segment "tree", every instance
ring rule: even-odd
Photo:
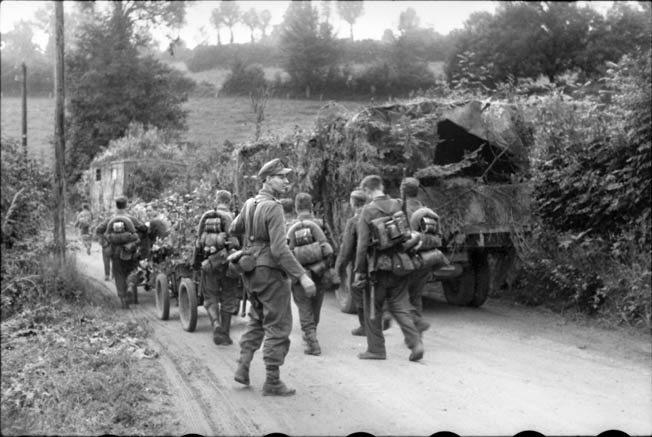
[[[226,24],[230,31],[230,44],[233,44],[234,40],[233,31],[233,26],[239,22],[240,22],[240,10],[238,4],[233,0],[222,0],[220,4],[219,8],[224,24]]]
[[[401,33],[404,33],[412,29],[415,29],[419,27],[419,20],[418,16],[416,12],[413,8],[409,7],[404,11],[400,13],[399,19],[399,23],[398,28]]]
[[[330,67],[336,63],[337,54],[331,26],[325,23],[319,24],[317,10],[313,8],[310,2],[291,2],[285,14],[283,23],[281,25],[281,36],[280,45],[283,55],[283,66],[290,76],[293,84],[298,88],[305,91],[306,97],[310,97],[311,91],[324,84]]]
[[[364,9],[363,1],[349,1],[337,0],[337,7],[338,13],[343,20],[350,24],[350,39],[353,40],[354,39],[353,32],[353,26],[359,17],[363,15]]]
[[[211,18],[210,20],[212,25],[216,28],[217,34],[217,42],[218,46],[221,46],[221,38],[220,31],[223,23],[223,18],[219,8],[218,10],[217,8],[212,10],[211,14]]]
[[[194,82],[154,58],[140,56],[138,44],[147,39],[146,35],[134,37],[134,18],[126,14],[128,10],[122,2],[112,2],[113,9],[109,15],[94,14],[93,19],[83,24],[75,49],[69,52],[66,61],[66,85],[68,100],[67,136],[67,175],[70,182],[76,182],[95,155],[106,147],[111,140],[122,136],[132,122],[141,123],[145,128],[156,127],[172,132],[185,129],[186,113],[182,107]],[[142,13],[143,9],[131,9],[131,13],[137,10]]]
[[[261,12],[259,16],[260,21],[259,26],[261,30],[263,39],[267,36],[266,31],[267,27],[268,28],[271,21],[272,16],[270,11],[266,9],[262,11]]]
[[[254,32],[260,25],[260,20],[259,16],[257,12],[254,8],[250,8],[242,14],[242,21],[250,30],[250,35],[251,43],[254,43]]]

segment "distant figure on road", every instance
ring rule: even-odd
[[[91,226],[93,221],[93,216],[87,203],[83,203],[81,211],[77,215],[74,226],[80,229],[80,236],[83,244],[86,249],[87,254],[90,255],[92,242],[90,231]]]
[[[100,244],[102,249],[102,256],[104,271],[104,280],[109,282],[112,277],[111,274],[111,245],[104,235],[97,233],[97,225],[94,231],[94,233]],[[105,218],[99,221],[101,223],[105,221]]]
[[[263,360],[266,366],[266,380],[263,387],[263,395],[288,396],[295,394],[296,390],[287,387],[280,379],[280,368],[289,350],[290,342],[289,337],[292,327],[291,292],[289,277],[292,282],[299,281],[303,287],[307,296],[312,297],[316,294],[315,284],[290,250],[286,240],[286,231],[283,209],[277,197],[286,192],[289,184],[287,174],[293,170],[284,167],[279,159],[274,159],[263,166],[257,175],[264,184],[256,196],[247,200],[242,211],[234,220],[230,230],[233,235],[243,235],[243,251],[238,263],[243,271],[243,280],[251,305],[248,322],[240,341],[240,360],[234,379],[241,384],[249,385],[249,367],[255,351],[263,345]]]
[[[116,214],[109,219],[100,223],[96,229],[97,237],[104,236],[111,245],[111,260],[118,297],[120,298],[123,309],[129,309],[129,300],[127,282],[128,275],[137,268],[138,258],[138,250],[140,243],[139,233],[145,233],[149,230],[146,225],[136,218],[127,214],[127,198],[122,196],[115,199],[116,210]]]

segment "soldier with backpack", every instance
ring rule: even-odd
[[[90,228],[92,224],[93,220],[93,216],[87,203],[82,203],[82,209],[77,215],[74,225],[75,227],[79,228],[80,232],[81,239],[83,244],[86,249],[87,254],[90,255],[92,243],[91,239]]]
[[[112,217],[99,224],[96,229],[96,234],[101,238],[105,238],[111,246],[111,260],[118,297],[120,298],[123,309],[129,309],[129,303],[127,280],[128,276],[137,268],[138,258],[138,249],[140,241],[139,233],[147,232],[147,226],[139,220],[127,213],[127,198],[122,196],[115,199],[116,212]]]
[[[409,361],[417,361],[423,358],[424,352],[423,342],[411,314],[405,274],[414,271],[414,265],[410,265],[410,259],[404,251],[402,245],[412,237],[406,217],[402,209],[402,202],[398,199],[393,199],[386,195],[381,177],[377,175],[370,175],[362,179],[360,187],[371,201],[362,208],[357,226],[358,237],[356,253],[355,274],[353,286],[363,290],[365,329],[367,340],[367,350],[359,354],[357,358],[382,360],[386,359],[385,340],[382,331],[382,310],[385,300],[391,315],[395,318],[403,333],[406,344],[411,351]]]
[[[213,330],[213,342],[217,345],[229,345],[233,343],[230,335],[231,317],[238,312],[241,290],[239,276],[229,273],[227,258],[231,253],[240,248],[240,244],[236,237],[229,236],[228,231],[233,220],[233,216],[229,206],[231,202],[231,193],[225,190],[218,190],[216,194],[216,207],[202,215],[198,227],[194,255],[195,268],[201,270],[200,285],[204,298],[204,306],[210,319]]]
[[[266,378],[263,388],[263,395],[280,396],[294,395],[296,390],[287,387],[280,379],[280,368],[283,364],[289,350],[292,325],[291,294],[290,281],[299,281],[309,297],[316,295],[315,284],[290,250],[286,238],[285,220],[282,206],[276,198],[287,191],[289,183],[287,175],[292,169],[285,168],[279,159],[274,159],[263,166],[257,175],[264,185],[256,196],[247,200],[241,212],[234,220],[231,227],[232,234],[243,235],[243,250],[231,257],[230,261],[237,264],[243,273],[243,281],[251,304],[248,322],[240,340],[240,357],[234,379],[241,384],[250,385],[249,368],[255,352],[263,345],[263,359],[266,369]]]
[[[295,207],[297,218],[288,230],[287,237],[290,248],[301,265],[306,269],[317,286],[316,296],[308,296],[299,282],[292,285],[292,294],[299,311],[300,323],[303,334],[303,339],[308,346],[303,353],[311,355],[321,355],[321,349],[316,334],[316,329],[320,319],[320,314],[324,296],[324,288],[322,280],[332,261],[333,249],[325,234],[323,221],[313,216],[312,209],[312,197],[307,193],[302,192],[297,194],[295,198]]]

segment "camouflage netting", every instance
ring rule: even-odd
[[[419,99],[407,102],[367,107],[355,114],[338,104],[328,104],[319,112],[312,135],[298,134],[289,140],[242,145],[235,150],[234,185],[245,196],[256,191],[260,184],[253,178],[262,164],[277,156],[296,169],[291,196],[300,191],[310,191],[317,204],[318,213],[323,214],[338,236],[348,215],[348,195],[365,175],[376,173],[383,177],[389,194],[397,197],[402,177],[413,176],[419,178],[423,187],[421,199],[444,217],[451,230],[470,224],[493,226],[518,224],[527,216],[527,198],[514,182],[526,179],[528,171],[528,155],[532,140],[531,131],[516,108],[506,103],[471,101],[457,102]]]

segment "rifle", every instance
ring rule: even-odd
[[[242,304],[240,313],[240,317],[245,317],[246,313],[246,309],[247,299],[248,299],[246,289],[243,282],[242,278],[240,276],[239,280],[242,287]]]

